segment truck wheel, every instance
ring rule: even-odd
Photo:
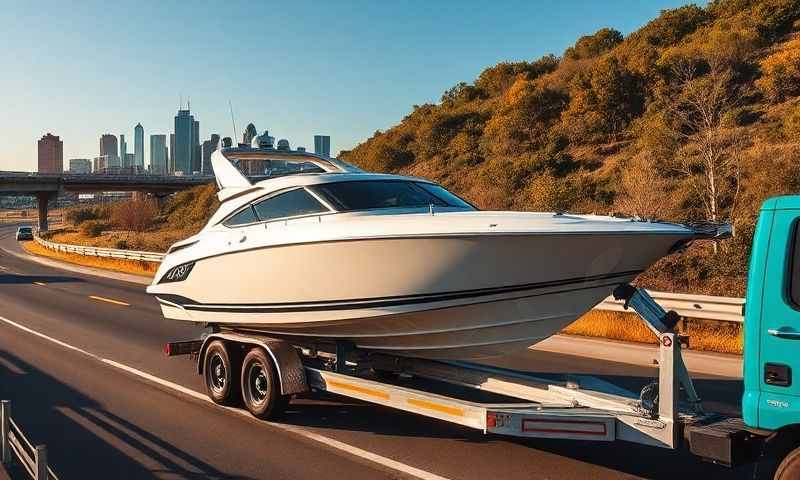
[[[791,480],[800,479],[800,446],[791,451],[780,463],[774,477],[774,480]]]
[[[288,398],[281,395],[278,375],[273,362],[262,348],[257,347],[250,350],[243,360],[241,374],[241,390],[243,402],[248,411],[257,418],[266,419],[276,418],[282,414],[288,403]]]
[[[238,403],[240,390],[239,385],[239,371],[240,365],[236,353],[228,351],[224,342],[220,340],[213,340],[206,349],[204,364],[204,377],[208,395],[213,402],[222,405],[233,405]]]

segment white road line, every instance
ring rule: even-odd
[[[276,423],[268,423],[272,427],[277,428],[357,457],[410,476],[425,480],[450,480],[446,478],[362,449],[320,434],[295,426]],[[248,412],[215,404],[204,394],[129,366],[97,355],[54,338],[1,316],[0,321],[50,342],[86,356],[112,367],[126,372],[193,398],[207,403],[212,406],[232,412],[248,418],[252,418]]]

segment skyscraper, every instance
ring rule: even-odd
[[[193,132],[192,143],[193,147],[192,166],[192,173],[200,173],[202,169],[202,153],[200,141],[199,130],[199,122],[194,120],[193,125]]]
[[[202,144],[202,173],[205,175],[213,175],[213,169],[211,163],[211,156],[214,151],[218,148],[220,137],[218,134],[212,134],[209,140],[204,141]]]
[[[119,139],[119,152],[120,162],[122,167],[130,167],[127,164],[127,145],[124,134],[120,134]]]
[[[175,138],[174,155],[174,171],[186,174],[190,174],[195,171],[195,167],[200,168],[199,147],[199,124],[188,110],[179,110],[174,119],[174,132]]]
[[[166,140],[166,135],[150,135],[150,170],[152,174],[164,175],[168,173],[168,164]]]
[[[100,157],[106,157],[104,161],[104,168],[119,166],[119,157],[117,140],[116,136],[109,134],[103,134],[100,138]]]
[[[173,174],[175,170],[175,162],[174,158],[175,146],[175,135],[173,132],[170,136],[169,157],[169,161],[167,169],[167,174]]]
[[[134,162],[136,167],[140,169],[144,169],[144,130],[141,124],[137,123],[134,130]]]
[[[47,133],[38,142],[38,172],[43,173],[63,173],[63,143],[58,136]]]
[[[319,155],[326,157],[330,157],[330,136],[324,135],[314,135],[314,152]]]

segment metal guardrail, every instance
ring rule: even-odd
[[[739,323],[743,323],[743,309],[745,302],[744,298],[671,293],[665,292],[647,291],[665,310],[673,310],[681,316],[695,318]],[[46,248],[83,255],[155,262],[161,262],[165,255],[161,253],[124,250],[64,244],[50,242],[40,238],[37,233],[35,240]],[[616,300],[609,296],[594,308],[600,310],[624,312],[624,302]]]
[[[0,403],[0,450],[2,454],[2,464],[7,465],[17,460],[33,480],[59,480],[57,476],[48,464],[46,446],[38,445],[34,447],[11,417],[11,402],[3,399]]]
[[[53,250],[81,255],[150,262],[160,263],[163,259],[165,254],[155,252],[139,251],[116,249],[88,246],[75,245],[52,242],[42,239],[37,232],[34,236],[34,240],[41,245],[49,249]]]
[[[681,316],[686,317],[741,323],[745,320],[743,314],[745,302],[745,298],[685,294],[647,291],[665,310],[673,310]],[[608,297],[594,308],[594,309],[624,312],[624,302]]]

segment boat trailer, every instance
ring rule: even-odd
[[[208,389],[207,350],[211,342],[222,341],[232,353],[238,348],[243,353],[230,356],[239,357],[248,349],[263,349],[274,366],[275,379],[265,400],[284,398],[283,407],[293,395],[325,392],[426,416],[503,436],[602,441],[620,440],[672,449],[687,441],[692,451],[719,463],[727,463],[726,458],[713,454],[737,439],[718,433],[720,423],[727,420],[719,415],[705,413],[681,355],[682,344],[688,339],[673,331],[679,317],[658,305],[644,290],[625,284],[614,290],[614,297],[625,302],[625,308],[634,310],[658,339],[658,378],[637,393],[629,392],[601,379],[585,375],[572,375],[557,381],[543,375],[459,361],[436,361],[361,351],[346,342],[321,344],[233,331],[216,330],[197,340],[167,343],[165,353],[170,356],[190,354],[197,359],[198,372],[205,375]],[[476,395],[454,394],[445,387],[454,386],[492,399],[475,399]],[[256,414],[245,400],[245,407],[261,418],[275,418],[281,409],[272,410],[269,417]],[[243,375],[241,384],[249,383]],[[709,435],[709,425],[716,429]]]

